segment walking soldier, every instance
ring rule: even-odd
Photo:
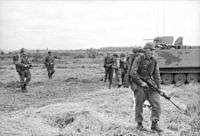
[[[105,73],[104,82],[106,82],[108,78],[109,84],[109,89],[110,89],[112,84],[113,70],[112,66],[113,64],[113,59],[110,54],[111,53],[107,53],[107,55],[104,59],[104,63]]]
[[[47,69],[49,79],[52,79],[52,75],[53,75],[55,71],[54,68],[54,63],[55,59],[53,55],[52,57],[51,51],[48,51],[48,55],[45,57],[45,61],[44,62],[45,66]]]
[[[27,92],[27,88],[26,88],[31,79],[31,74],[29,69],[30,69],[32,65],[31,64],[29,60],[28,61],[28,57],[23,48],[20,50],[20,54],[19,56],[15,56],[13,57],[13,61],[16,67],[16,71],[17,71],[20,77],[20,84],[22,92]]]
[[[137,129],[141,130],[145,130],[145,129],[142,124],[143,119],[142,115],[143,111],[143,104],[145,100],[148,100],[152,107],[151,116],[152,126],[151,124],[151,129],[158,132],[162,132],[162,130],[158,127],[158,123],[161,112],[160,101],[159,94],[148,87],[147,83],[142,80],[143,79],[148,79],[152,78],[155,82],[157,85],[159,89],[160,87],[160,78],[159,69],[156,61],[153,56],[154,51],[155,47],[153,43],[149,42],[144,47],[144,55],[140,55],[136,57],[131,68],[130,75],[132,79],[131,88],[134,92],[136,106],[135,107],[135,119],[137,123]]]

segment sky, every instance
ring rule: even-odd
[[[143,46],[146,41],[143,39],[152,39],[158,36],[174,36],[175,40],[179,35],[184,37],[183,43],[186,45],[200,45],[200,2],[198,1],[150,1],[110,1],[58,1],[50,0],[52,1],[45,0],[47,1],[0,1],[0,49],[7,50],[17,50],[21,48],[32,49],[76,49],[97,48],[106,47],[139,46]]]

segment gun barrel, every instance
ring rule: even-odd
[[[144,80],[142,81],[146,82],[149,87],[155,91],[159,93],[159,95],[160,95],[171,102],[175,107],[181,111],[182,111],[180,107],[171,100],[171,97],[167,96],[164,92],[163,90],[158,89],[156,85],[153,80],[148,81]]]

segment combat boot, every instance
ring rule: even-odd
[[[147,131],[147,129],[143,127],[142,123],[140,122],[138,122],[136,129],[137,129],[141,131]]]
[[[27,92],[26,85],[26,84],[22,85],[21,88],[22,92]]]
[[[50,76],[51,76],[49,72],[48,73],[48,77],[50,80]]]
[[[163,131],[160,127],[159,129],[158,122],[159,121],[152,121],[151,130],[158,132],[163,132]]]
[[[21,90],[23,93],[24,87],[24,85],[21,85]]]
[[[28,85],[24,84],[24,88],[23,92],[28,92],[27,89],[26,85],[27,86]]]
[[[119,83],[118,88],[119,88],[123,85],[121,85]]]

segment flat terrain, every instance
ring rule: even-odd
[[[172,85],[162,87],[168,95],[173,96],[173,100],[187,106],[185,113],[180,113],[173,105],[163,98],[161,98],[162,106],[162,115],[159,124],[165,131],[161,134],[150,132],[140,132],[135,129],[136,125],[134,118],[134,99],[132,89],[123,88],[117,89],[114,85],[112,89],[107,89],[105,84],[100,80],[103,76],[102,59],[72,59],[65,62],[57,62],[56,67],[56,72],[52,80],[48,80],[46,70],[42,64],[34,64],[34,67],[31,69],[32,77],[27,93],[22,93],[18,87],[18,82],[19,78],[12,64],[1,62],[0,73],[0,136],[155,136],[159,135],[168,136],[200,136],[200,84],[193,84],[183,85],[179,87]],[[144,126],[149,129],[150,127],[150,110],[148,107],[144,107]]]

